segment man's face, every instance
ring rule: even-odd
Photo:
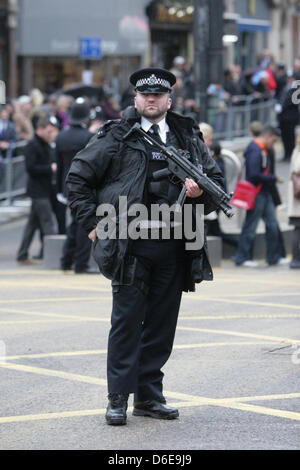
[[[140,115],[141,115],[153,122],[161,120],[165,116],[167,111],[170,109],[172,101],[170,97],[169,93],[165,93],[155,94],[151,93],[147,94],[137,92],[135,99],[134,98],[135,107]]]
[[[8,113],[6,109],[2,109],[0,112],[0,119],[4,121],[7,121],[9,117]]]
[[[43,128],[38,128],[37,133],[40,137],[48,143],[50,143],[54,141],[57,135],[57,131],[56,127],[49,124],[47,127]]]
[[[265,141],[264,143],[266,148],[272,148],[276,141],[277,141],[278,137],[275,135],[266,134],[264,139]]]

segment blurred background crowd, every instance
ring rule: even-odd
[[[273,160],[289,164],[297,145],[296,135],[300,120],[299,108],[300,70],[300,2],[296,0],[269,1],[265,0],[183,0],[176,2],[172,0],[114,0],[115,8],[98,0],[87,1],[86,16],[82,18],[82,3],[78,0],[74,0],[72,15],[56,0],[50,5],[44,0],[35,5],[33,0],[0,0],[0,27],[4,26],[0,35],[0,78],[6,82],[7,96],[0,108],[0,204],[11,204],[16,196],[25,196],[24,175],[28,176],[28,153],[33,140],[46,139],[50,149],[47,169],[51,168],[51,208],[57,223],[56,233],[66,234],[66,196],[64,185],[65,176],[71,160],[80,147],[71,145],[78,138],[82,149],[86,142],[107,120],[120,118],[125,108],[134,102],[134,91],[128,81],[129,74],[144,65],[163,67],[174,72],[177,80],[172,92],[172,111],[192,117],[203,132],[209,124],[211,136],[205,136],[207,145],[222,167],[221,144],[234,144],[235,138],[253,137],[252,124],[271,125],[279,130],[282,150]],[[201,17],[196,12],[207,7],[208,17]],[[249,142],[244,142],[238,149],[240,158]],[[227,243],[237,246],[237,240],[227,238]],[[77,136],[73,134],[74,126],[81,129]],[[27,241],[33,236],[33,222]],[[65,146],[63,153],[58,148],[63,142]],[[27,247],[21,257],[27,259]],[[53,38],[53,24],[58,35]],[[226,238],[217,227],[215,232]],[[53,228],[47,227],[47,233],[53,233]],[[78,29],[79,18],[82,23]]]
[[[120,95],[115,93],[111,83],[104,82],[102,86],[79,84],[70,87],[64,90],[57,90],[48,95],[44,90],[34,88],[26,95],[22,95],[15,99],[9,99],[0,107],[0,145],[2,156],[5,157],[5,151],[9,143],[32,139],[39,117],[53,116],[58,120],[59,130],[63,130],[69,126],[69,119],[72,106],[75,100],[79,97],[83,98],[88,104],[91,112],[89,125],[94,132],[107,120],[119,118],[126,107],[133,104],[134,91],[130,84]],[[300,58],[295,59],[293,69],[287,70],[284,64],[278,64],[267,51],[263,51],[257,66],[242,70],[240,65],[233,65],[226,69],[220,82],[210,84],[207,89],[207,95],[214,99],[213,106],[216,111],[223,112],[229,107],[236,107],[260,103],[269,100],[273,100],[278,124],[282,131],[284,139],[286,132],[286,124],[290,122],[290,128],[294,129],[299,122],[299,116],[298,107],[291,100],[291,90],[300,78]],[[172,110],[181,114],[190,116],[197,120],[199,110],[196,105],[195,94],[195,80],[193,66],[181,56],[176,56],[173,61],[173,66],[169,69],[176,75],[177,80],[172,93]],[[284,158],[289,159],[292,152],[288,151]]]

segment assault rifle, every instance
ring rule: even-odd
[[[142,129],[140,124],[136,123],[123,137],[125,141],[131,134],[136,133],[140,134],[143,138],[160,150],[165,156],[167,161],[168,167],[162,170],[159,170],[153,173],[153,179],[158,180],[167,176],[172,175],[178,178],[183,183],[183,187],[177,202],[182,206],[186,197],[185,178],[193,179],[201,189],[210,195],[215,205],[225,213],[227,217],[233,217],[233,212],[230,203],[231,196],[224,192],[221,187],[220,187],[209,178],[192,163],[190,161],[187,156],[180,152],[172,146],[165,147],[158,142]]]

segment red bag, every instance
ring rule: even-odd
[[[235,188],[233,196],[231,200],[231,205],[247,210],[251,210],[254,208],[257,195],[261,191],[262,183],[256,186],[248,181],[244,180],[242,181],[238,181]],[[267,174],[269,168],[265,168],[264,174]]]

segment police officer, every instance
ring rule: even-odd
[[[166,176],[159,181],[154,181],[153,172],[166,167],[167,163],[160,150],[135,133],[123,138],[136,122],[140,123],[143,129],[161,144],[173,145],[178,149],[188,151],[194,164],[201,166],[206,174],[222,187],[223,179],[220,171],[204,145],[198,126],[191,118],[181,116],[170,111],[171,103],[170,93],[177,78],[168,71],[158,68],[144,68],[132,74],[130,80],[136,91],[134,105],[124,111],[121,119],[105,123],[86,148],[74,158],[67,178],[70,206],[77,219],[82,225],[93,242],[93,253],[102,274],[113,281],[113,304],[107,356],[108,403],[106,417],[107,424],[125,424],[128,398],[130,393],[134,393],[134,415],[165,419],[178,418],[178,410],[166,404],[162,387],[163,374],[161,369],[171,355],[182,291],[195,291],[195,272],[199,281],[213,279],[206,246],[192,253],[187,253],[183,239],[178,239],[172,235],[167,240],[162,236],[161,227],[156,233],[156,239],[134,239],[122,236],[99,238],[99,224],[104,221],[98,209],[104,202],[116,207],[117,234],[120,228],[121,208],[118,213],[119,196],[126,196],[128,209],[138,202],[149,208],[154,204],[165,203],[169,206],[175,202],[182,188],[178,183]],[[193,180],[187,179],[185,183],[187,203],[203,203],[207,214],[215,208],[210,196],[204,193]],[[140,227],[151,232],[152,225],[161,221],[156,220],[149,216],[140,222]]]
[[[72,161],[77,152],[84,148],[93,135],[88,129],[90,110],[89,104],[82,98],[78,98],[72,106],[70,116],[70,127],[60,132],[56,139],[56,149],[55,147],[57,166],[57,172],[56,176],[58,200],[65,203],[65,209],[68,196],[65,181],[68,172]],[[74,263],[74,272],[78,274],[94,272],[89,267],[89,262],[91,246],[91,241],[87,238],[85,232],[73,216],[67,230],[67,237],[63,248],[63,252],[61,260],[61,267],[64,271],[72,269]]]

